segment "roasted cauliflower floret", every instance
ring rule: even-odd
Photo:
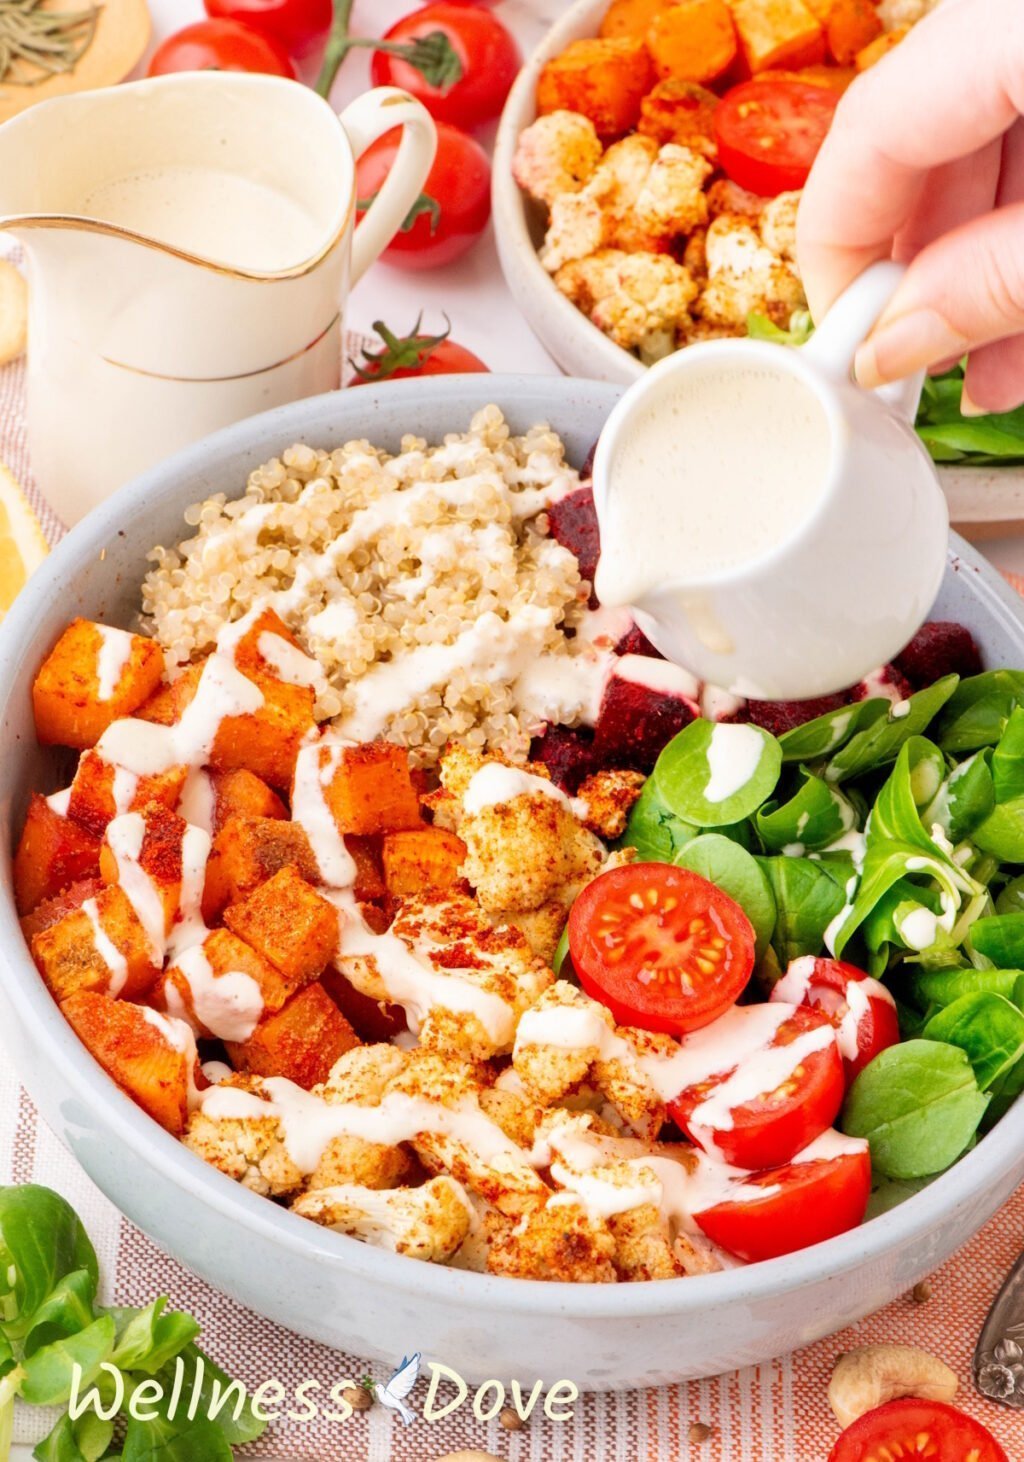
[[[408,1152],[399,1145],[373,1142],[354,1134],[344,1133],[330,1138],[309,1181],[312,1190],[351,1185],[374,1189],[392,1189],[407,1176],[410,1164]],[[321,1098],[330,1106],[348,1104],[378,1108],[390,1084],[402,1071],[407,1057],[401,1050],[386,1043],[353,1048],[336,1061],[326,1082],[314,1089],[313,1095]]]
[[[530,1097],[546,1107],[593,1087],[602,1094],[635,1133],[653,1140],[665,1121],[665,1107],[639,1062],[642,1056],[669,1056],[677,1047],[671,1038],[626,1027],[617,1028],[609,1010],[566,981],[556,981],[519,1022],[512,1065]]]
[[[796,263],[796,227],[797,215],[801,194],[799,190],[782,193],[771,199],[764,206],[760,221],[760,230],[763,241],[773,253],[795,267]]]
[[[750,192],[728,178],[718,178],[707,188],[707,200],[709,216],[712,220],[726,214],[745,218],[755,222],[759,221],[766,201],[764,197]]]
[[[655,237],[685,236],[708,221],[707,199],[702,187],[713,168],[707,159],[688,147],[667,143],[660,150],[633,205],[633,211],[638,229]]]
[[[529,1213],[511,1230],[494,1238],[488,1258],[488,1268],[492,1273],[522,1278],[579,1283],[611,1283],[617,1278],[614,1263],[615,1241],[606,1222],[589,1214],[584,1206],[569,1195],[558,1195],[545,1206]]]
[[[638,798],[646,779],[642,773],[626,770],[606,769],[593,774],[584,780],[579,789],[578,800],[585,809],[584,820],[587,827],[606,841],[614,841],[623,835],[630,810]]]
[[[617,251],[602,252],[563,267],[554,278],[560,290],[591,317],[592,322],[624,349],[635,350],[646,363],[653,363],[675,350],[678,338],[686,335],[691,323],[690,307],[698,296],[698,287],[688,270],[668,255],[643,252],[628,254]]]
[[[553,201],[548,229],[539,256],[543,266],[550,274],[556,274],[564,265],[587,257],[604,247],[609,240],[613,221],[602,208],[599,200],[588,191],[562,195]]]
[[[712,325],[745,331],[747,317],[752,312],[763,314],[777,324],[785,326],[794,310],[807,305],[802,286],[794,270],[769,249],[749,220],[726,214],[715,219],[708,231],[706,241],[708,279],[697,308],[702,318]]]
[[[615,220],[625,219],[635,207],[648,180],[659,151],[657,143],[650,138],[637,134],[631,134],[608,148],[588,184],[586,191],[598,201],[605,213]]]
[[[590,180],[602,157],[603,149],[592,122],[582,114],[561,110],[541,116],[520,135],[513,163],[513,174],[517,183],[527,194],[550,207],[562,195],[578,193]]]
[[[509,1131],[521,1133],[522,1112],[513,1117],[514,1094],[505,1092],[499,1105],[489,1098],[490,1111],[484,1109],[486,1078],[482,1068],[419,1048],[410,1053],[406,1067],[390,1088],[390,1094],[437,1103],[445,1112],[431,1114],[431,1125],[415,1135],[412,1144],[423,1165],[432,1173],[447,1172],[505,1215],[516,1216],[545,1203],[550,1191],[535,1169],[526,1153]]]
[[[183,1139],[185,1146],[206,1162],[258,1194],[277,1198],[289,1197],[305,1185],[305,1178],[290,1157],[277,1114],[269,1107],[264,1116],[255,1104],[270,1100],[259,1078],[236,1075],[219,1084],[216,1089],[225,1096],[209,1103],[208,1110],[201,1106],[191,1114]],[[238,1100],[233,1099],[231,1093],[238,1093]]]
[[[618,234],[622,230],[622,242],[632,249],[644,241],[650,249],[658,245],[658,239],[639,237],[635,215],[636,205],[658,153],[658,145],[649,138],[631,135],[610,146],[582,191],[558,195],[551,204],[549,227],[540,254],[541,262],[548,272],[554,274],[567,263],[586,258],[619,241]]]
[[[461,1185],[443,1174],[416,1188],[403,1188],[382,1192],[356,1185],[339,1185],[303,1194],[292,1206],[293,1211],[320,1224],[397,1253],[429,1262],[446,1263],[460,1248],[469,1234],[474,1217]]]

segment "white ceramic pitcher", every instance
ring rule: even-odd
[[[0,128],[0,223],[25,245],[30,286],[28,432],[33,472],[56,511],[70,524],[132,476],[187,442],[255,412],[339,386],[341,317],[348,292],[397,231],[426,179],[437,147],[434,124],[422,105],[393,87],[369,91],[339,115],[313,91],[279,77],[198,71],[53,100],[26,110]],[[285,215],[302,223],[299,257],[275,259],[273,269],[250,267],[261,236],[250,229],[235,250],[229,247],[194,252],[173,242],[188,223],[187,179],[202,169],[208,186],[194,201],[201,236],[217,237],[218,208],[228,209],[237,179],[266,192],[266,230],[279,229]],[[378,137],[398,126],[405,130],[395,167],[355,233],[355,159]],[[160,200],[156,179],[177,178],[173,201],[166,198],[167,228],[138,231],[90,210],[90,200],[118,195],[129,209],[134,185]],[[224,198],[209,186],[211,168],[224,175]]]
[[[861,389],[850,375],[854,354],[896,288],[902,266],[881,263],[866,271],[835,304],[808,344],[798,351],[754,340],[720,340],[692,346],[658,363],[619,401],[601,435],[594,463],[595,500],[602,530],[602,551],[595,586],[602,604],[632,604],[639,626],[664,654],[711,683],[746,697],[797,700],[833,692],[855,683],[898,653],[925,619],[944,575],[948,543],[948,513],[934,467],[913,426],[924,375],[872,393]],[[762,556],[690,583],[661,575],[630,546],[628,530],[628,486],[628,428],[645,411],[674,412],[680,432],[708,430],[706,423],[686,417],[687,386],[703,373],[724,373],[753,366],[758,372],[787,374],[817,400],[826,422],[829,446],[820,493],[810,514]],[[750,433],[739,401],[733,420],[717,428],[735,434]],[[802,451],[799,438],[790,445],[795,458]],[[714,493],[714,481],[700,487]]]

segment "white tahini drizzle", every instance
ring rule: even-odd
[[[235,1042],[244,1042],[252,1035],[263,1013],[264,1005],[259,985],[249,974],[239,971],[227,971],[219,975],[214,972],[203,946],[196,944],[184,950],[169,968],[165,988],[168,1011],[182,1019],[188,1019],[188,1006],[182,1000],[172,977],[175,972],[179,973],[188,988],[195,1017],[201,1028],[215,1038]]]
[[[706,754],[710,777],[704,790],[705,799],[713,804],[723,802],[742,788],[755,775],[764,747],[764,739],[756,728],[740,723],[716,723],[712,728]]]
[[[477,815],[488,808],[507,803],[520,796],[543,796],[559,803],[581,818],[587,815],[586,802],[569,797],[549,779],[526,771],[522,768],[507,766],[498,762],[488,762],[471,777],[462,798],[463,811],[470,816]]]
[[[845,999],[827,987],[820,987],[814,1006],[832,1017],[845,1005],[839,1023],[835,1026],[837,1043],[842,1056],[851,1062],[858,1056],[858,1034],[861,1022],[870,1011],[870,1001],[874,999],[895,1007],[894,999],[888,989],[876,979],[866,975],[861,979],[850,979],[846,984]],[[781,1001],[791,1005],[805,1005],[817,962],[813,956],[804,956],[792,961],[782,978],[773,987],[770,998],[772,1002]]]
[[[114,694],[131,656],[134,638],[128,631],[96,623],[95,627],[100,636],[96,670],[98,683],[98,698],[102,701],[110,700]]]
[[[91,926],[94,948],[110,971],[107,993],[116,998],[124,988],[128,973],[127,961],[122,953],[112,941],[103,926],[96,898],[92,898],[84,901],[81,907]]]

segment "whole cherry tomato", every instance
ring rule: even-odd
[[[332,0],[204,0],[206,12],[211,18],[238,20],[276,41],[290,56],[301,58],[309,54],[324,40],[331,25],[333,14]]]
[[[438,151],[420,196],[401,229],[383,253],[385,261],[410,270],[429,269],[455,260],[472,246],[486,227],[490,214],[490,165],[485,151],[473,138],[451,126],[438,122]],[[391,170],[401,142],[401,132],[396,130],[377,140],[357,163],[357,191],[361,209],[376,195]]]
[[[271,74],[294,79],[295,71],[286,53],[277,42],[238,21],[223,19],[211,19],[190,25],[170,36],[158,48],[149,64],[148,75],[154,76],[186,71],[213,70]]]
[[[419,99],[437,120],[472,129],[494,119],[499,114],[522,61],[518,46],[507,28],[493,15],[477,6],[454,4],[449,0],[436,0],[399,21],[385,35],[381,49],[375,50],[370,68],[374,85],[395,85]]]
[[[383,349],[378,352],[364,350],[362,363],[357,365],[353,385],[367,384],[375,381],[444,374],[486,373],[489,369],[481,359],[464,347],[450,340],[448,331],[436,336],[429,336],[420,332],[421,320],[417,320],[412,334],[399,338],[381,321],[376,321],[373,326],[383,343]]]

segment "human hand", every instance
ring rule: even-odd
[[[947,0],[880,63],[860,77],[843,98],[805,189],[798,217],[798,259],[813,316],[819,320],[840,292],[871,263],[889,256],[909,263],[907,275],[855,360],[856,376],[870,388],[923,369],[947,368],[969,351],[962,406],[966,416],[1009,409],[1024,401],[1024,73],[1024,9],[1019,0]]]

